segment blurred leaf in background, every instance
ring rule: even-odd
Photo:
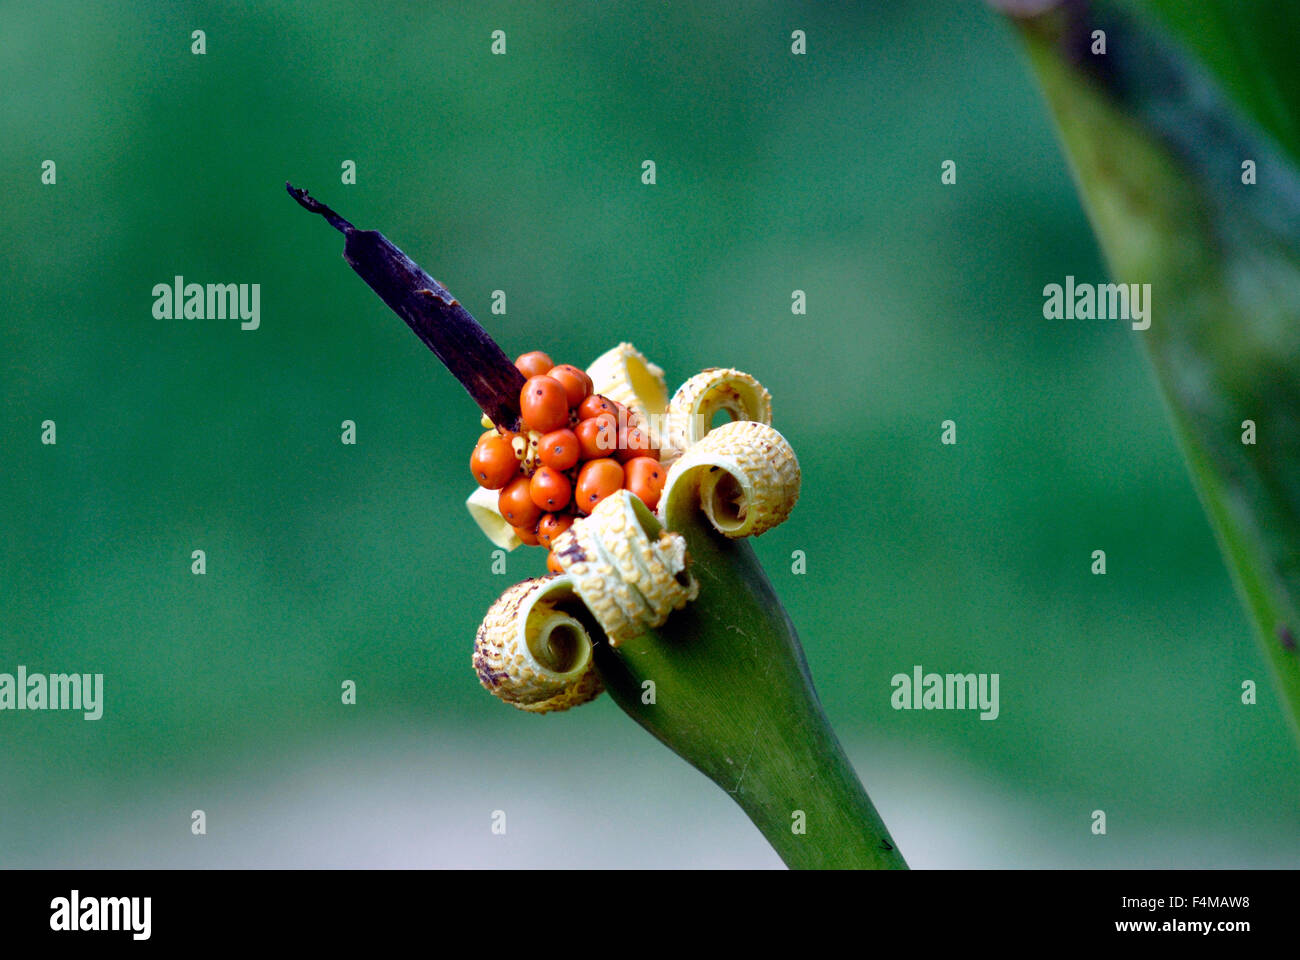
[[[1299,105],[1284,98],[1296,89],[1300,69],[1294,56],[1272,62],[1269,22],[1296,26],[1289,4],[1261,4],[1240,21],[1222,4],[1210,4],[1191,17],[1171,11],[1166,15],[1201,46],[1225,49],[1214,60],[1249,113],[1292,147],[1289,157],[1247,119],[1194,57],[1160,34],[1155,25],[1106,3],[1073,3],[1018,22],[1057,119],[1080,189],[1116,278],[1160,291],[1160,320],[1143,336],[1198,486],[1249,609],[1297,734],[1300,730],[1300,537],[1300,246],[1300,178],[1294,166]],[[1259,11],[1271,7],[1272,21],[1259,20]]]

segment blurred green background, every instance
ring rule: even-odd
[[[716,13],[689,4],[0,3],[0,164],[5,176],[0,263],[0,672],[103,672],[107,704],[98,723],[70,713],[0,713],[0,866],[779,866],[779,861],[729,798],[632,724],[609,700],[543,719],[509,709],[480,690],[468,661],[483,611],[510,582],[544,571],[540,549],[510,554],[508,577],[491,575],[491,549],[463,509],[478,412],[449,374],[341,261],[342,239],[284,195],[286,178],[394,240],[458,296],[511,354],[537,348],[579,365],[628,338],[679,381],[705,366],[734,365],[761,378],[804,467],[804,494],[792,520],[755,543],[801,635],[824,705],[912,866],[1286,866],[1300,856],[1300,761],[1133,335],[1122,322],[1043,320],[1044,284],[1106,277],[1043,107],[1009,31],[981,5],[956,1],[888,4],[755,3]],[[1001,716],[891,710],[889,677],[920,663],[928,670],[1001,674]],[[196,282],[261,283],[261,329],[242,333],[237,321],[153,319],[151,287],[179,273]],[[491,30],[507,31],[508,55],[489,55]],[[808,316],[790,315],[791,290],[807,291]],[[808,55],[790,55],[791,30],[807,31]],[[943,419],[958,423],[956,447],[938,443]],[[508,315],[490,315],[492,290],[507,291]],[[1108,575],[1090,575],[1092,550],[1106,550]],[[58,445],[40,444],[42,420],[57,421]],[[343,419],[357,422],[357,446],[338,442]],[[207,551],[207,575],[190,574],[191,550]],[[207,836],[190,835],[193,809],[207,812]],[[206,30],[207,55],[191,55],[191,30]],[[807,552],[807,575],[790,573],[791,550]],[[641,185],[642,160],[656,160],[658,184]],[[1107,811],[1108,835],[1090,833],[1094,809]],[[40,184],[44,159],[57,161],[58,184]],[[344,679],[358,684],[357,705],[339,703]],[[957,185],[939,183],[945,159],[958,163]],[[1259,704],[1240,703],[1245,679],[1257,681]],[[507,811],[507,835],[489,832],[495,809]],[[356,161],[357,184],[340,183],[342,161]]]

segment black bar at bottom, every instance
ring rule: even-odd
[[[918,871],[894,873],[682,872],[222,871],[54,871],[10,871],[0,874],[0,933],[6,946],[34,943],[96,949],[99,945],[278,944],[298,948],[316,944],[333,951],[350,943],[373,947],[415,938],[421,949],[461,954],[470,949],[541,950],[618,949],[619,940],[676,952],[690,936],[692,947],[715,941],[731,952],[746,942],[771,948],[773,935],[792,935],[810,951],[841,941],[869,953],[886,944],[928,953],[935,947],[1052,946],[1057,944],[1167,946],[1179,951],[1199,942],[1219,952],[1247,945],[1253,937],[1294,938],[1296,873],[1283,871]]]

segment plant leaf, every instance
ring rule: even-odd
[[[1300,617],[1300,253],[1300,180],[1287,154],[1237,110],[1204,67],[1147,23],[1109,4],[1070,3],[1015,19],[1056,120],[1079,190],[1116,281],[1152,284],[1151,329],[1136,334],[1148,352],[1196,483],[1274,673],[1294,727],[1300,734]],[[1294,134],[1293,115],[1260,89],[1259,74],[1247,88],[1259,97],[1253,114],[1283,136]],[[1251,45],[1240,41],[1220,68],[1241,79]],[[1106,31],[1106,54],[1091,53],[1091,36],[1098,29]],[[1257,183],[1245,184],[1243,163],[1254,162]],[[1247,420],[1254,424],[1256,443],[1243,443]]]
[[[1253,0],[1249,4],[1234,0],[1199,0],[1195,4],[1181,0],[1149,0],[1137,6],[1150,10],[1211,73],[1226,95],[1287,151],[1293,163],[1300,162],[1300,23],[1291,0]]]

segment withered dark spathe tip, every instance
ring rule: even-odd
[[[459,302],[448,291],[378,231],[358,229],[307,192],[286,182],[286,191],[305,210],[320,215],[345,236],[344,259],[449,369],[492,422],[508,431],[520,428],[519,396],[525,379],[509,358]]]
[[[285,186],[287,191],[304,209],[321,215],[333,226],[345,235],[355,229],[351,223],[341,217],[326,205],[312,198],[307,190],[294,187],[291,183],[286,181]]]

